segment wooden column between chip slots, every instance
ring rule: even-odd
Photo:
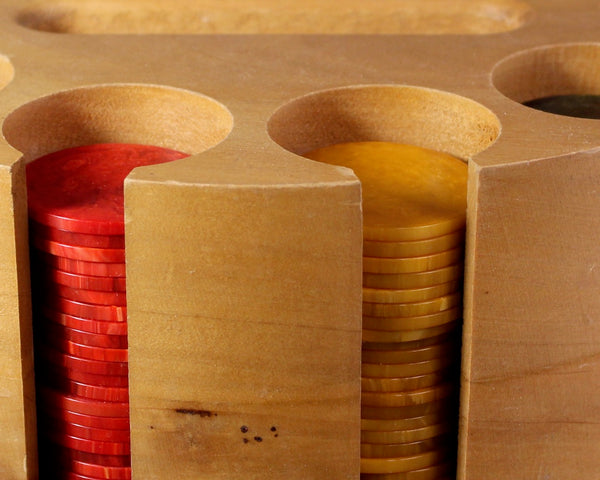
[[[216,479],[279,478],[305,480],[309,478],[346,479],[359,477],[361,297],[362,243],[359,182],[351,171],[301,159],[273,145],[261,154],[248,152],[242,165],[225,142],[211,151],[179,161],[135,170],[125,182],[127,274],[132,462],[133,478]]]

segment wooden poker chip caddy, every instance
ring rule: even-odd
[[[378,1],[366,2],[246,2],[148,1],[1,0],[0,8],[0,111],[3,137],[0,141],[0,429],[0,478],[36,480],[37,468],[25,164],[39,156],[74,146],[105,142],[150,144],[187,152],[190,158],[135,170],[125,183],[127,281],[132,472],[135,479],[359,479],[362,234],[359,182],[349,170],[306,160],[300,155],[331,143],[381,140],[413,144],[449,153],[469,162],[469,179],[458,473],[460,479],[594,478],[600,463],[599,399],[600,277],[599,209],[600,137],[597,121],[549,114],[523,106],[521,102],[556,94],[600,94],[600,11],[592,0]]]

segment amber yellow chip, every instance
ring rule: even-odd
[[[427,439],[451,432],[456,429],[456,423],[448,419],[449,415],[448,410],[441,410],[419,418],[428,418],[434,416],[439,418],[438,422],[429,423],[423,426],[413,427],[400,427],[395,430],[387,430],[382,428],[378,430],[361,430],[361,442],[365,443],[380,444],[410,443]],[[414,419],[361,419],[361,425],[365,422],[395,425],[402,425],[402,422],[410,422]]]
[[[462,292],[457,292],[421,302],[399,303],[381,303],[363,302],[362,311],[364,315],[378,317],[389,317],[400,316],[405,317],[427,315],[440,312],[457,306],[462,303]]]
[[[394,348],[392,343],[391,348],[386,350],[381,349],[377,350],[367,349],[363,347],[362,352],[362,361],[366,363],[413,363],[453,354],[458,354],[459,350],[459,342],[452,338],[444,343],[413,349],[408,349]]]
[[[462,307],[455,307],[450,309],[426,315],[409,317],[376,317],[363,315],[363,328],[369,330],[385,331],[390,332],[427,329],[444,325],[452,322],[456,322],[462,318]]]
[[[380,474],[402,472],[407,472],[424,468],[440,463],[447,460],[450,454],[448,449],[440,449],[412,456],[385,458],[361,458],[360,464],[361,474],[365,473]]]
[[[427,387],[451,380],[455,377],[454,372],[450,369],[436,371],[432,373],[410,377],[403,376],[394,378],[376,377],[361,377],[361,388],[363,392],[373,391],[376,392],[394,392],[409,391]]]
[[[412,289],[428,287],[445,283],[457,280],[463,277],[464,267],[463,262],[429,271],[412,273],[380,274],[375,273],[363,272],[363,287],[391,289]]]
[[[441,357],[414,363],[383,364],[377,363],[376,364],[363,362],[361,366],[362,377],[376,377],[381,378],[408,377],[428,374],[440,370],[448,368],[457,361],[456,357],[452,355]]]
[[[455,392],[457,387],[450,381],[445,383],[417,390],[402,392],[362,392],[361,400],[361,404],[366,406],[383,407],[400,407],[423,404],[433,402],[445,398],[452,393]]]
[[[462,290],[462,280],[458,279],[449,282],[433,286],[409,289],[388,289],[363,287],[363,301],[374,303],[405,303],[420,302],[432,299]]]
[[[421,416],[404,419],[361,419],[361,441],[367,443],[403,443],[426,439],[432,436],[436,436],[449,430],[450,426],[444,427],[448,429],[440,433],[435,430],[431,433],[426,427],[447,423],[449,416],[449,411],[442,410]],[[415,440],[408,440],[403,435],[408,431],[418,432],[421,436]],[[389,434],[398,434],[399,436],[390,440]]]
[[[459,247],[464,249],[465,229],[460,230],[444,235],[430,239],[406,242],[386,242],[367,240],[363,240],[363,255],[368,257],[391,258],[416,257],[431,255]]]
[[[455,480],[455,467],[453,462],[448,462],[443,464],[439,464],[407,472],[401,472],[386,474],[370,474],[364,473],[360,475],[361,480]]]
[[[370,343],[385,343],[408,342],[439,336],[445,333],[451,332],[457,328],[457,322],[449,322],[439,326],[424,329],[404,330],[391,331],[371,330],[363,328],[362,333],[362,341]]]
[[[361,418],[378,419],[397,419],[410,418],[424,415],[438,411],[448,411],[449,405],[455,405],[451,398],[422,404],[397,407],[385,407],[361,405]]]
[[[419,441],[407,443],[381,444],[361,443],[361,457],[366,458],[386,458],[402,456],[408,456],[415,455],[440,448],[446,448],[453,445],[453,439],[448,435],[438,436]]]
[[[464,250],[458,247],[453,249],[431,255],[416,257],[395,258],[363,257],[363,271],[371,273],[391,274],[424,272],[434,270],[464,261],[463,260]]]
[[[466,224],[467,163],[447,154],[415,146],[388,142],[354,142],[331,145],[304,155],[308,158],[325,163],[351,168],[362,183],[364,239],[386,241],[411,241],[433,238],[456,231]]]

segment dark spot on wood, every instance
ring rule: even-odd
[[[273,426],[270,428],[271,432],[276,432],[277,430],[278,429],[274,426]]]
[[[149,428],[153,430],[155,427],[152,425],[150,425]]]
[[[249,427],[245,426],[246,425],[240,427],[240,431],[243,433],[247,433],[249,429],[247,428]]]
[[[247,438],[243,438],[243,443],[247,444],[248,442],[249,444],[249,440]]]
[[[262,440],[262,437],[258,436],[255,436],[254,439],[257,442],[262,442],[263,438]]]
[[[278,436],[277,432],[274,436],[276,439]]]
[[[178,413],[188,415],[196,415],[202,417],[210,417],[217,416],[217,413],[206,410],[177,408],[179,409],[174,410]]]

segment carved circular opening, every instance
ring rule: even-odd
[[[464,159],[469,158],[489,147],[497,139],[501,128],[499,120],[489,109],[470,99],[451,93],[422,87],[377,85],[373,86],[355,86],[315,92],[293,100],[279,108],[268,121],[268,132],[273,140],[287,150],[300,155],[321,147],[337,143],[361,141],[388,141],[415,145],[451,154]]]
[[[513,101],[544,111],[568,116],[588,118],[600,118],[600,44],[584,43],[545,46],[516,53],[506,58],[497,64],[492,73],[492,80],[497,90]]]
[[[16,109],[6,117],[3,126],[3,133],[7,141],[23,154],[27,161],[51,152],[71,147],[97,143],[133,143],[159,146],[194,154],[211,148],[226,138],[233,126],[233,117],[226,107],[209,97],[182,89],[160,86],[136,84],[111,84],[85,87],[63,91],[34,100]]]

